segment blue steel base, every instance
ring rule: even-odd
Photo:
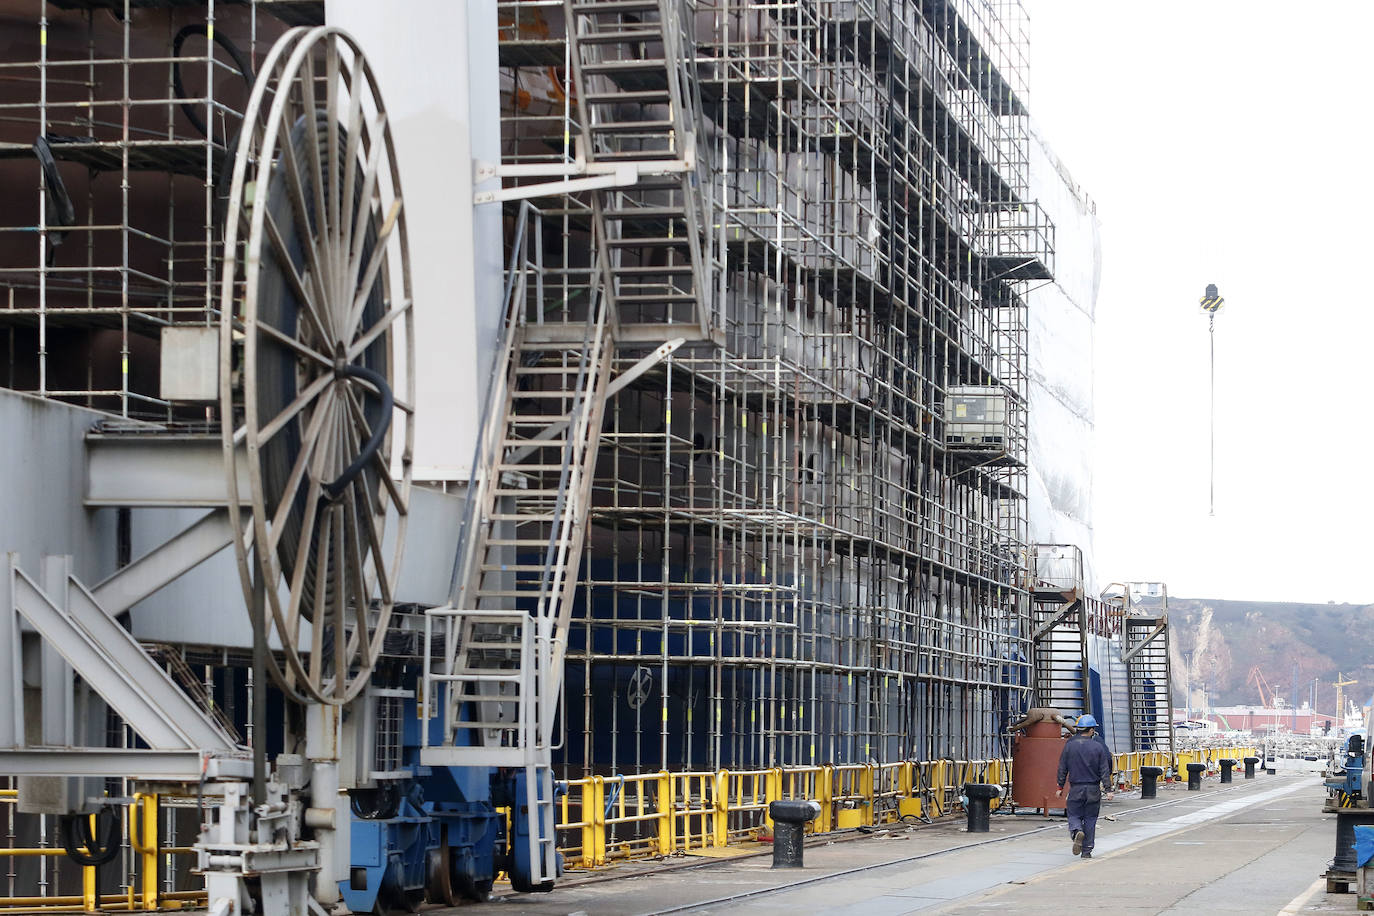
[[[411,910],[421,901],[452,906],[460,898],[483,900],[490,891],[495,874],[494,848],[496,844],[497,814],[487,803],[412,803],[418,792],[413,789],[411,798],[403,799],[394,817],[383,819],[354,818],[351,827],[351,877],[339,885],[345,904],[355,913],[384,912],[395,909]]]

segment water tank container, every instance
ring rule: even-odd
[[[947,448],[974,449],[1001,451],[1007,447],[1007,397],[1004,389],[999,387],[960,386],[948,388],[945,404],[944,442]]]

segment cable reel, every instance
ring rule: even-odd
[[[296,701],[345,704],[363,689],[378,658],[392,611],[403,550],[411,481],[414,388],[411,277],[399,173],[386,113],[374,74],[354,39],[338,28],[301,28],[287,31],[270,50],[254,83],[234,156],[227,202],[220,295],[220,368],[221,428],[239,573],[249,608],[254,608],[254,576],[263,582],[262,624],[278,641],[285,664],[269,654],[269,669],[275,683]]]

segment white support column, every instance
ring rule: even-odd
[[[24,732],[21,633],[18,614],[15,605],[14,580],[18,557],[16,553],[8,553],[0,586],[0,747],[17,747],[25,745]]]
[[[41,652],[41,741],[46,746],[69,746],[74,744],[73,677],[72,669],[55,647],[45,640]],[[68,583],[71,566],[70,556],[46,556],[41,559],[40,578],[44,592],[58,610],[65,613],[68,608]]]
[[[340,791],[339,777],[341,706],[313,703],[306,707],[306,756],[311,766],[310,789],[310,806],[305,812],[305,825],[313,830],[315,839],[319,844],[319,870],[315,877],[313,895],[316,901],[328,907],[340,901],[339,882],[349,878],[351,836],[349,828],[351,821],[347,795]]]

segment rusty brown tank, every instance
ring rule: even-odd
[[[1030,725],[1021,733],[1016,736],[1013,745],[1012,796],[1015,807],[1048,810],[1065,808],[1063,798],[1056,796],[1058,761],[1067,739],[1058,723],[1043,721]]]

